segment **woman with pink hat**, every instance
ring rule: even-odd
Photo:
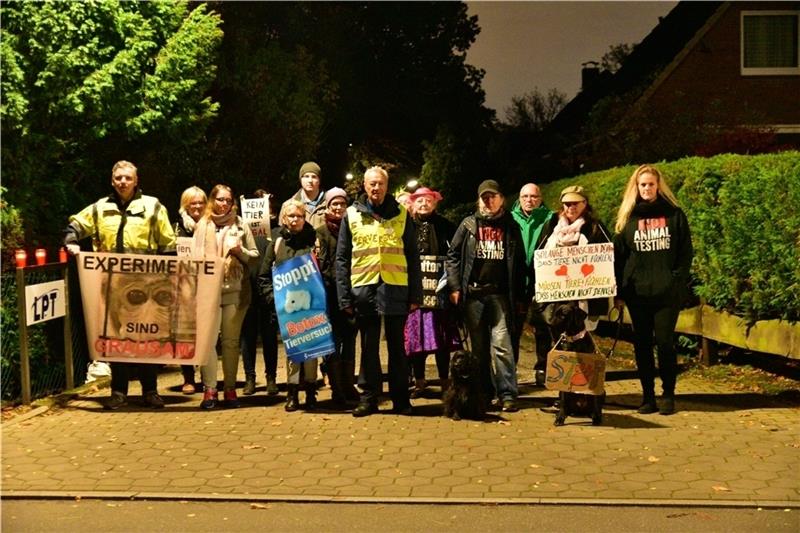
[[[409,200],[413,208],[413,218],[416,226],[417,242],[423,273],[423,305],[408,316],[405,328],[405,346],[407,355],[411,358],[413,374],[415,381],[414,389],[411,394],[412,398],[419,397],[426,388],[425,367],[427,356],[434,353],[441,385],[442,393],[448,388],[448,376],[450,352],[461,349],[457,327],[453,319],[452,309],[448,310],[449,303],[445,294],[437,292],[439,281],[444,274],[444,262],[450,243],[455,232],[455,225],[436,212],[436,208],[442,197],[440,193],[422,186],[409,196]]]

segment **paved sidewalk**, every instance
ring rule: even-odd
[[[655,503],[800,507],[800,409],[771,397],[734,391],[699,379],[678,378],[678,413],[672,416],[638,415],[639,387],[631,372],[610,371],[603,427],[592,427],[587,419],[569,418],[565,427],[553,428],[553,414],[541,411],[551,405],[556,394],[530,385],[532,362],[529,352],[521,364],[521,412],[492,414],[484,423],[443,419],[436,385],[431,387],[429,398],[414,400],[415,416],[406,417],[383,413],[356,420],[348,413],[325,411],[330,389],[322,389],[320,409],[313,413],[283,411],[284,390],[279,397],[266,397],[262,381],[255,396],[243,397],[241,409],[203,412],[197,408],[201,395],[185,396],[180,393],[180,372],[163,373],[159,380],[168,407],[160,412],[138,407],[134,381],[130,406],[113,413],[103,411],[99,403],[108,391],[74,400],[67,407],[2,427],[2,494],[3,498],[38,496],[52,497],[97,496],[134,498],[377,501]],[[436,375],[430,356],[427,376]]]

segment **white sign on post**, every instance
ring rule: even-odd
[[[240,197],[241,209],[241,215],[244,222],[248,224],[254,237],[258,236],[269,237],[270,233],[269,195],[261,198],[247,199]]]
[[[536,279],[536,301],[540,303],[547,302],[602,298],[616,295],[616,286],[614,268],[614,248],[612,243],[602,243],[578,246],[570,246],[538,250],[534,253],[534,263]]]
[[[66,295],[64,279],[40,284],[25,286],[26,310],[26,321],[27,325],[32,325],[65,316],[65,299]]]

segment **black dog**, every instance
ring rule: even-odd
[[[585,329],[584,321],[587,315],[575,302],[559,302],[549,305],[545,312],[545,318],[550,326],[554,339],[560,339],[559,350],[589,353],[595,353],[595,345],[591,337]],[[559,395],[559,409],[553,424],[557,426],[563,426],[568,416],[591,416],[592,425],[600,425],[602,421],[602,410],[606,394],[598,395],[565,392],[561,391]]]
[[[444,408],[444,415],[454,420],[459,420],[463,418],[475,420],[483,420],[486,413],[486,405],[485,398],[481,383],[478,357],[470,351],[460,350],[452,354],[449,367],[450,380],[450,386],[445,393],[443,400]]]

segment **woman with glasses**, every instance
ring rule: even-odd
[[[211,191],[204,216],[197,222],[193,238],[193,255],[197,257],[216,256],[224,258],[224,271],[221,300],[220,321],[225,407],[239,407],[236,391],[236,377],[239,360],[239,345],[241,328],[251,297],[249,270],[259,255],[251,230],[238,216],[231,189],[225,185],[216,185]],[[204,387],[204,395],[200,407],[204,409],[213,409],[218,403],[217,382],[217,357],[213,353],[201,371]]]
[[[639,376],[643,391],[643,401],[637,412],[644,414],[659,412],[663,415],[673,414],[675,410],[674,396],[677,373],[677,358],[673,343],[673,336],[681,304],[685,299],[693,253],[688,221],[663,177],[655,167],[643,164],[633,172],[626,187],[615,225],[615,262],[616,280],[619,290],[615,305],[620,309],[627,303],[633,326],[635,354]],[[658,364],[663,390],[662,402],[656,405],[654,343],[658,350]]]
[[[274,307],[274,297],[272,267],[292,258],[314,252],[317,241],[317,234],[310,223],[306,221],[306,210],[303,202],[296,199],[289,199],[283,205],[280,217],[281,226],[273,245],[267,247],[259,272],[258,279],[259,291],[266,305]],[[309,410],[315,409],[317,404],[316,399],[317,358],[311,358],[300,364],[288,359],[287,370],[287,400],[285,406],[287,412],[296,411],[299,407],[299,394],[301,371],[306,395],[305,407]]]
[[[316,228],[319,245],[319,266],[325,285],[327,300],[327,307],[333,330],[336,351],[327,358],[327,362],[333,407],[341,409],[347,408],[347,402],[359,402],[359,393],[354,387],[356,327],[354,321],[339,309],[335,275],[335,258],[339,232],[348,204],[348,197],[346,191],[334,186],[325,193],[324,200],[326,206],[325,223]]]

